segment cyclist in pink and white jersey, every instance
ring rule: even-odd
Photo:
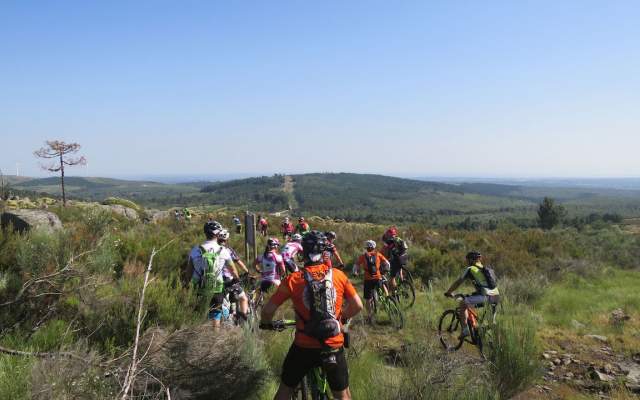
[[[283,247],[281,251],[282,256],[286,267],[289,273],[297,272],[298,268],[296,262],[296,258],[301,256],[303,251],[301,243],[302,241],[302,236],[299,234],[293,234],[290,239]]]
[[[261,282],[260,289],[263,293],[267,293],[273,288],[277,288],[280,284],[281,278],[285,273],[285,265],[282,256],[278,252],[280,244],[279,240],[276,238],[268,238],[264,253],[256,258],[254,265],[256,269],[261,275]]]

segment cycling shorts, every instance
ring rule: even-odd
[[[341,391],[347,389],[349,385],[349,380],[348,367],[343,348],[341,348],[334,353],[337,362],[329,367],[323,366],[321,353],[322,349],[313,349],[303,348],[292,344],[282,366],[282,382],[287,386],[291,388],[295,388],[310,370],[317,367],[322,367],[326,375],[327,381],[332,391]]]
[[[222,319],[223,309],[223,305],[225,293],[217,293],[212,296],[210,303],[208,317],[209,320],[215,320],[219,321]]]
[[[369,300],[369,299],[373,298],[374,293],[382,284],[382,280],[365,280],[364,283],[364,296],[365,300]]]
[[[261,280],[260,288],[261,292],[265,293],[269,293],[272,290],[279,286],[280,282],[279,280],[275,281],[267,280],[263,280],[262,282]]]
[[[285,266],[289,273],[292,273],[298,271],[298,267],[294,260],[290,257],[291,258],[287,258],[284,260]]]
[[[390,272],[390,277],[394,278],[399,275],[402,268],[402,264],[396,263],[395,263],[391,265]]]
[[[487,296],[480,294],[473,294],[464,298],[464,303],[468,306],[482,307],[486,303],[494,305],[500,302],[500,295],[492,296]]]

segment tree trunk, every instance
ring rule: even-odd
[[[63,201],[63,207],[66,207],[66,198],[64,182],[64,164],[62,152],[61,152],[60,156],[61,176],[61,185]]]

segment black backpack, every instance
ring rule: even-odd
[[[303,332],[308,335],[322,342],[329,338],[339,335],[341,330],[339,322],[336,317],[335,307],[336,303],[336,294],[332,277],[333,270],[329,269],[324,277],[320,280],[314,280],[310,273],[305,270],[304,274],[306,285],[305,295],[307,298],[306,304],[309,304],[311,317],[305,324]]]
[[[480,268],[485,278],[487,284],[486,287],[491,290],[496,289],[497,285],[497,277],[493,267],[489,266],[485,266],[482,268]]]
[[[368,272],[369,270],[370,275],[376,275],[377,273],[377,254],[373,253],[375,254],[370,255],[367,253],[365,253],[365,258],[367,266]]]

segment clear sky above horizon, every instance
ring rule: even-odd
[[[640,2],[636,1],[461,1],[345,2],[103,1],[1,1],[0,14],[0,168],[13,173],[18,162],[23,175],[42,175],[32,154],[47,138],[81,142],[89,165],[69,172],[74,175],[110,176],[343,171],[418,176],[548,177],[553,176],[640,176]]]

